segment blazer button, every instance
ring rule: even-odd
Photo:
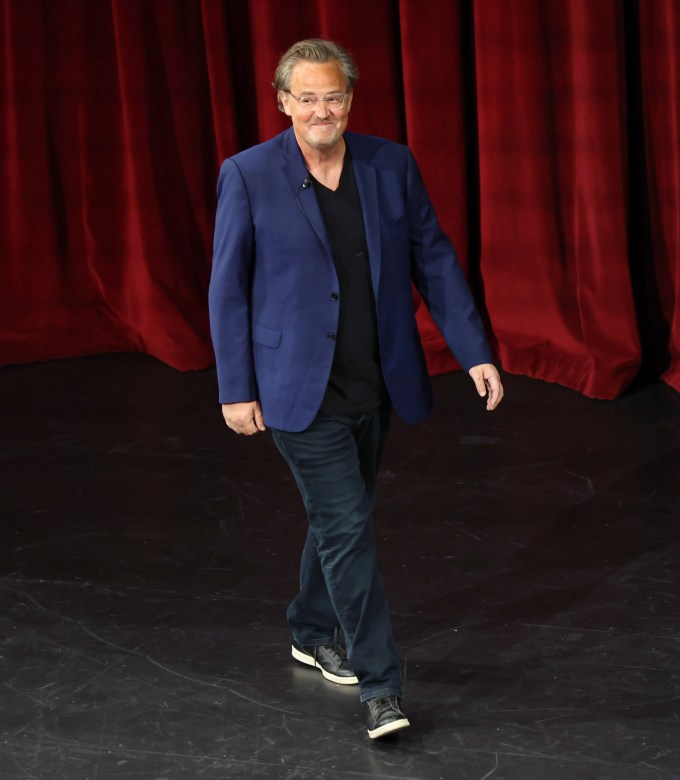
[[[339,299],[339,296],[337,292],[333,292],[330,297],[331,297],[331,300],[336,301]]]
[[[336,339],[336,334],[332,332],[328,332],[327,335],[327,339],[330,341],[335,341]]]

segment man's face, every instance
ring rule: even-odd
[[[285,113],[291,117],[294,130],[299,144],[318,151],[329,151],[340,141],[347,126],[352,94],[347,96],[341,109],[330,110],[324,101],[318,101],[313,110],[305,109],[289,93],[281,92],[279,94]],[[291,74],[290,92],[297,97],[310,96],[324,97],[332,93],[344,93],[346,89],[346,82],[341,68],[337,62],[317,63],[301,62],[294,67]]]

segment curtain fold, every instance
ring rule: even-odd
[[[423,5],[416,0],[400,0],[401,57],[403,76],[403,101],[405,112],[406,138],[418,161],[429,193],[435,203],[442,227],[454,241],[459,260],[470,276],[472,264],[479,263],[474,247],[470,258],[469,241],[475,239],[476,197],[469,197],[469,182],[476,181],[475,161],[468,157],[470,136],[474,137],[474,123],[467,114],[465,73],[468,35],[472,32],[466,26],[465,2],[436,2],[428,9],[433,13],[423,14]],[[430,373],[441,373],[458,367],[423,303],[416,294],[417,318]],[[478,294],[478,304],[484,304]]]
[[[507,0],[502,14],[475,13],[482,226],[482,262],[487,304],[505,368],[510,371],[559,382],[595,397],[612,398],[619,394],[634,377],[640,364],[640,349],[628,265],[626,219],[626,121],[620,7],[612,2],[567,3],[550,0]]]
[[[674,0],[655,0],[640,4],[642,85],[646,140],[647,181],[652,228],[651,232],[656,288],[664,320],[668,323],[668,343],[669,365],[662,378],[676,390],[680,391],[680,5]]]
[[[442,224],[457,248],[505,370],[560,383],[596,398],[615,398],[632,382],[650,346],[640,335],[633,268],[643,263],[659,321],[654,348],[666,355],[663,379],[680,391],[680,7],[675,0],[445,0],[197,0],[0,0],[0,38],[2,42],[0,157],[0,365],[111,351],[143,351],[185,371],[212,364],[206,309],[217,172],[221,159],[283,130],[289,122],[277,109],[270,81],[280,54],[296,39],[315,36],[335,38],[354,53],[361,71],[349,128],[409,143],[414,151]],[[431,373],[449,370],[456,365],[421,302],[414,302]],[[648,246],[639,257],[631,236],[632,205],[643,210],[650,225]],[[640,166],[647,188],[631,193],[631,165]],[[644,131],[630,133],[632,117],[639,117]]]

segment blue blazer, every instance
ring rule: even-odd
[[[276,137],[225,160],[220,170],[212,273],[209,292],[211,331],[216,356],[220,403],[259,400],[267,426],[293,432],[304,430],[315,418],[325,393],[334,353],[340,292],[331,249],[313,187],[304,185],[307,172],[292,127]],[[492,361],[480,318],[453,247],[441,229],[412,154],[407,147],[383,139],[348,132],[343,136],[350,151],[364,217],[373,290],[375,299],[381,364],[385,383],[395,411],[407,423],[421,422],[432,410],[432,392],[414,312],[411,285],[413,281],[453,353],[464,369]]]

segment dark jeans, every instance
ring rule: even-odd
[[[389,424],[390,408],[385,406],[376,411],[353,417],[337,417],[319,413],[309,428],[299,434],[272,429],[274,441],[289,465],[299,487],[308,516],[309,526],[300,566],[300,592],[288,608],[288,619],[295,641],[304,646],[331,644],[338,624],[344,633],[350,663],[359,680],[362,702],[380,695],[401,695],[401,668],[394,644],[386,597],[376,564],[372,513],[376,490],[376,475]]]

